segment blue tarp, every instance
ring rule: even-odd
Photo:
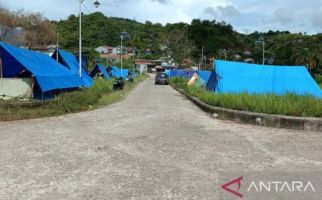
[[[58,50],[59,54],[59,62],[71,70],[74,74],[78,74],[79,77],[79,63],[75,55],[73,55],[73,54],[63,50]],[[84,68],[82,68],[82,76],[81,78],[83,83],[82,86],[87,87],[91,87],[93,84],[93,80],[88,74]],[[57,51],[51,56],[55,59],[56,59],[56,55]]]
[[[97,64],[94,68],[90,74],[90,78],[91,76],[92,78],[99,72],[101,72],[106,79],[108,80],[112,79],[111,78],[105,67],[101,64]]]
[[[192,79],[190,78],[194,75],[195,71],[193,70],[176,69],[175,69],[171,69],[169,74],[170,78],[181,77],[188,79]]]
[[[24,49],[17,48],[2,42],[0,42],[1,52],[3,67],[3,76],[7,78],[15,77],[25,70],[29,71],[35,78],[39,86],[43,92],[59,89],[76,88],[81,86],[81,82],[78,76],[72,73],[62,65],[56,62],[46,54],[36,52]]]
[[[140,75],[138,73],[134,73],[129,70],[128,69],[128,73],[129,77],[134,78],[138,77]]]
[[[117,78],[121,77],[121,75],[122,73],[122,77],[125,79],[126,79],[129,73],[128,69],[124,69],[124,67],[122,70],[115,66],[113,66],[112,69],[112,76]]]
[[[206,71],[198,70],[197,73],[199,77],[200,77],[207,83],[211,74],[211,71]]]
[[[215,63],[215,70],[212,74],[207,84],[207,89],[221,93],[242,93],[244,92],[256,94],[262,94],[273,93],[278,95],[282,95],[288,93],[292,93],[300,95],[311,95],[317,97],[322,97],[322,92],[319,86],[311,76],[305,67],[301,66],[279,66],[261,65],[242,63],[222,61],[217,60]]]

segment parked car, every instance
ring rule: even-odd
[[[158,73],[157,75],[156,73],[155,80],[155,84],[164,85],[168,85],[169,83],[169,76],[165,73]]]

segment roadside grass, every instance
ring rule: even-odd
[[[214,106],[238,110],[270,114],[275,114],[291,116],[312,117],[322,117],[322,101],[311,96],[301,96],[293,94],[286,94],[281,96],[272,94],[260,95],[244,93],[240,94],[220,94],[208,91],[204,88],[200,88],[193,86],[189,88],[186,84],[186,80],[182,78],[175,78],[171,80],[171,85],[176,88],[182,89],[188,94],[195,97],[208,104]]]
[[[123,91],[113,91],[112,87],[113,85],[113,80],[97,79],[93,87],[91,88],[70,92],[66,92],[59,95],[52,101],[48,101],[42,102],[37,101],[28,105],[27,103],[19,104],[15,105],[14,102],[11,102],[9,107],[5,102],[0,102],[0,121],[7,121],[27,119],[40,118],[44,117],[57,116],[66,114],[79,112],[92,110],[101,107],[111,104],[115,103],[124,99],[128,93],[147,77],[147,75],[142,75],[135,79],[133,83],[127,82],[124,87]]]

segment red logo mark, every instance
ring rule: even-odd
[[[241,198],[243,198],[243,196],[239,191],[241,187],[242,179],[243,181],[243,177],[244,176],[240,177],[230,182],[223,185],[222,184],[222,189],[223,189]],[[233,184],[237,184],[237,186],[238,186],[236,191],[230,188],[230,186],[235,185]]]

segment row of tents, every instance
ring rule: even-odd
[[[171,70],[169,73],[169,78],[179,77],[183,77],[189,80],[188,85],[204,86],[207,90],[218,93],[239,93],[262,94],[272,94],[283,95],[289,93],[300,95],[310,95],[318,98],[322,98],[322,91],[320,87],[316,82],[308,71],[305,66],[282,66],[262,65],[216,60],[214,63],[214,70],[212,71],[175,70]]]
[[[125,78],[129,76],[129,71],[126,69],[120,70],[117,66],[105,68],[102,64],[97,64],[89,75],[83,67],[81,77],[79,71],[79,63],[75,55],[63,50],[56,50],[52,57],[42,53],[25,49],[18,48],[0,41],[0,68],[1,77],[0,88],[0,96],[4,96],[6,95],[14,97],[22,97],[20,96],[27,92],[21,88],[28,88],[29,90],[33,90],[33,97],[38,98],[42,98],[45,96],[51,96],[59,91],[70,90],[83,87],[91,87],[94,83],[93,79],[97,74],[101,74],[105,78],[110,80],[112,75],[117,78],[121,77]],[[30,78],[34,80],[29,88],[23,85],[19,78],[26,80]],[[4,88],[8,88],[8,79],[10,82],[10,86],[12,87],[11,94],[1,94]],[[25,82],[29,84],[30,84],[30,80]],[[17,84],[13,82],[17,80]]]

